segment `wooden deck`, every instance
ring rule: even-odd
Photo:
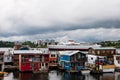
[[[78,73],[80,71],[74,70],[69,70],[71,71],[66,70],[66,72],[71,74],[72,73]]]

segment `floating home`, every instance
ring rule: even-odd
[[[60,53],[59,56],[59,60],[58,58],[59,62],[58,60],[60,66],[65,70],[68,72],[78,72],[82,69],[85,69],[85,62],[87,61],[86,54],[83,53],[79,51],[64,51]]]
[[[49,65],[50,59],[49,61],[50,55],[48,49],[49,48],[35,48],[30,50],[38,50],[42,52],[41,57],[42,58],[39,58],[43,60],[40,60],[42,62],[41,69],[39,70],[44,71],[49,69]],[[42,66],[43,65],[45,66]]]
[[[11,48],[0,48],[0,71],[3,71],[5,69],[5,65],[11,65],[12,63],[12,53],[13,49]]]
[[[50,68],[54,68],[57,67],[57,59],[58,57],[56,53],[50,53],[49,56],[49,66]]]
[[[3,57],[3,62],[6,64],[12,64],[12,60],[13,52],[13,48],[0,48],[0,52],[4,54]]]
[[[49,68],[49,64],[50,66],[49,61],[49,54],[48,53],[44,53],[43,51],[41,58],[43,60],[39,60],[41,61],[41,66],[40,71],[43,72],[48,72]]]
[[[114,62],[116,70],[116,71],[120,71],[120,54],[116,54],[115,56],[114,54]]]
[[[49,65],[46,65],[46,63],[43,63],[42,60],[46,60],[46,58],[43,58],[42,53],[41,51],[35,50],[15,50],[14,52],[13,63],[14,61],[14,66],[17,66],[19,70],[19,71],[23,72],[24,71],[28,71],[37,72],[41,70],[41,68],[42,70],[44,65],[45,67]]]
[[[0,51],[0,71],[3,71],[4,69],[4,58],[3,60],[4,56],[4,52],[2,51]]]
[[[57,62],[58,57],[57,59],[59,53],[57,52],[62,51],[74,51],[72,50],[76,51],[74,50],[84,51],[88,51],[90,47],[99,47],[101,46],[96,44],[90,43],[78,43],[73,40],[70,40],[64,43],[60,43],[56,45],[48,45],[49,52],[50,56],[50,64],[53,65],[51,64],[56,64],[57,65],[58,60]]]
[[[116,70],[116,71],[120,71],[120,49],[116,49],[116,55],[114,55],[114,62]]]
[[[92,72],[102,71],[100,72],[114,72],[115,68],[113,55],[114,56],[116,53],[116,49],[115,48],[111,48],[110,46],[110,48],[106,47],[102,47],[98,48],[89,48],[89,49],[88,53],[89,52],[88,56],[88,60],[91,58],[92,63],[95,63],[95,66],[91,66],[90,62],[89,65],[89,67],[92,67],[92,69],[96,69]],[[94,56],[89,56],[91,54]],[[96,56],[98,57],[95,57]]]

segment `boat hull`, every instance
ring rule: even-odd
[[[107,73],[111,72],[114,72],[116,70],[113,68],[111,69],[103,69],[103,72],[105,73],[109,72]]]
[[[90,72],[90,70],[81,70],[81,73],[84,74],[89,74]]]

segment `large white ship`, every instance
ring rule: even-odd
[[[77,43],[72,40],[68,40],[70,41],[64,43],[60,43],[57,45],[48,45],[49,50],[80,50],[85,51],[89,49],[91,47],[100,47],[100,45],[92,43]]]

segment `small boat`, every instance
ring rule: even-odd
[[[120,54],[116,54],[118,55],[114,55],[114,59],[115,69],[116,71],[120,72]]]
[[[81,72],[83,74],[89,74],[90,73],[90,69],[82,69]]]
[[[102,68],[103,73],[112,72],[116,71],[115,70],[115,65],[103,65]]]
[[[8,75],[8,73],[6,72],[0,72],[0,76],[3,77]]]
[[[109,69],[103,69],[103,73],[114,72],[116,70],[113,68]]]

